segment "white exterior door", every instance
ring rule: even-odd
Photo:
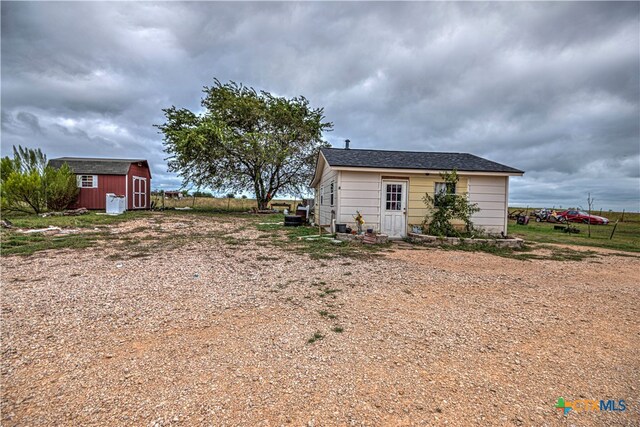
[[[146,208],[146,178],[141,177],[133,176],[133,209],[140,208]]]
[[[382,187],[381,226],[381,232],[392,238],[403,238],[406,234],[406,221],[407,181],[392,181],[382,180]]]

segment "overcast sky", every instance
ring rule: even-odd
[[[144,157],[151,161],[154,188],[177,189],[181,180],[167,172],[161,137],[152,125],[163,122],[162,109],[173,105],[198,110],[203,86],[211,84],[214,78],[239,82],[283,96],[305,95],[315,107],[324,107],[326,116],[336,127],[324,137],[336,147],[349,137],[352,148],[468,152],[527,171],[524,177],[511,178],[510,205],[585,206],[588,191],[592,191],[596,208],[640,210],[640,3],[360,3],[88,3],[2,2],[2,155],[10,154],[12,144],[42,148],[48,156]]]

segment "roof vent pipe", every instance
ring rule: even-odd
[[[345,141],[345,149],[348,149],[346,150],[350,149],[349,143],[350,145],[350,141],[351,140],[347,139]]]

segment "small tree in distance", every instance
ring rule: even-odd
[[[439,236],[456,237],[461,236],[452,223],[454,219],[462,220],[465,225],[465,232],[472,233],[474,229],[470,216],[479,211],[477,204],[470,204],[465,194],[456,194],[456,190],[459,179],[456,169],[451,172],[440,173],[440,175],[444,183],[443,188],[432,196],[427,192],[423,198],[423,202],[430,208],[431,212],[426,215],[423,224],[426,228],[429,234]]]

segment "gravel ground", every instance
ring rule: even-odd
[[[364,260],[347,258],[316,260],[271,245],[244,221],[192,216],[168,219],[153,216],[112,227],[115,236],[156,245],[152,252],[126,249],[131,240],[109,241],[100,247],[79,251],[40,252],[30,257],[4,257],[2,263],[2,426],[75,425],[167,426],[172,425],[536,425],[640,425],[640,373],[639,258],[603,252],[597,257],[578,262],[512,260],[482,253],[418,249],[401,243],[385,254]],[[560,395],[567,399],[625,399],[628,410],[622,413],[570,413],[565,418],[553,406]],[[240,230],[233,240],[221,238],[220,233]],[[322,336],[309,344],[315,332]]]

